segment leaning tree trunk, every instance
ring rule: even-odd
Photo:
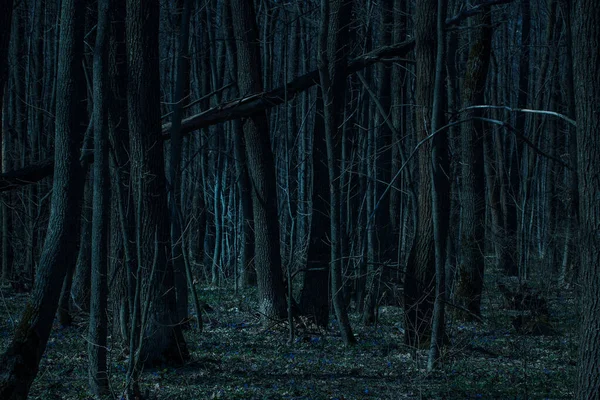
[[[576,399],[600,399],[600,317],[600,252],[600,203],[597,198],[600,191],[600,114],[597,109],[600,102],[600,53],[597,48],[600,41],[600,2],[593,0],[577,0],[573,8],[573,67],[575,87],[577,126],[579,193],[580,234],[579,238],[581,259],[581,273],[579,281],[581,285],[581,319],[577,390]]]
[[[26,398],[32,383],[37,374],[40,360],[45,350],[58,304],[60,291],[67,267],[75,262],[76,253],[73,249],[73,244],[77,242],[76,233],[80,215],[80,190],[83,185],[82,169],[79,160],[82,134],[80,124],[80,116],[87,114],[81,106],[81,82],[84,82],[81,65],[83,53],[84,21],[86,2],[77,0],[63,0],[61,11],[61,24],[57,90],[55,151],[56,160],[51,210],[48,233],[41,256],[33,294],[25,310],[12,342],[2,357],[0,364],[0,398],[8,400]]]
[[[257,275],[260,307],[260,312],[267,318],[285,316],[287,310],[280,251],[280,239],[277,206],[277,194],[274,157],[271,148],[269,133],[269,121],[265,111],[260,111],[245,120],[243,126],[246,148],[247,164],[253,185],[252,200],[254,219],[255,243],[255,263]],[[263,92],[260,46],[253,2],[245,0],[230,0],[232,16],[236,38],[244,38],[237,41],[238,85],[241,95]]]

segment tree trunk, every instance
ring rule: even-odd
[[[18,96],[24,96],[23,87],[20,71],[23,32],[22,27],[22,10],[14,10],[11,14],[11,22],[7,23],[11,30],[6,35],[7,46],[2,50],[13,61],[7,64],[3,73],[5,78],[6,86],[6,112],[3,116],[3,122],[2,163],[2,167],[4,172],[21,165],[14,161],[17,145],[21,139],[18,134],[23,134],[23,127],[20,121],[23,109],[22,102],[17,99]],[[2,220],[2,280],[14,280],[14,245],[15,235],[12,210],[15,206],[15,196],[8,195],[3,198],[1,207],[3,211]],[[16,9],[23,5],[16,4]],[[32,282],[35,277],[31,275]],[[2,89],[4,94],[4,86]]]
[[[271,148],[269,133],[269,122],[265,110],[256,113],[244,121],[243,127],[246,146],[246,156],[249,172],[253,186],[252,196],[255,238],[255,262],[258,284],[260,311],[266,319],[274,317],[278,318],[286,315],[286,301],[280,251],[280,239],[277,206],[277,196],[274,157]],[[236,38],[244,38],[237,41],[238,85],[241,94],[258,93],[263,92],[261,61],[258,30],[256,24],[254,5],[246,0],[230,0],[232,15]]]
[[[329,282],[331,255],[331,246],[327,237],[326,227],[331,225],[328,202],[329,194],[329,185],[328,174],[326,141],[322,134],[324,129],[323,110],[323,100],[320,90],[317,94],[315,120],[313,130],[312,170],[314,175],[312,193],[312,218],[309,236],[306,271],[300,297],[299,306],[302,314],[312,319],[320,326],[327,326],[329,319]]]
[[[67,266],[75,262],[75,253],[73,244],[77,242],[76,233],[80,210],[81,189],[83,185],[83,179],[79,157],[82,135],[79,118],[86,113],[79,100],[82,96],[80,83],[83,82],[81,63],[83,52],[85,1],[63,0],[61,8],[61,24],[57,92],[55,155],[56,162],[49,229],[42,253],[33,295],[24,312],[11,344],[3,355],[0,365],[0,398],[9,400],[26,398],[32,383],[37,374],[40,360],[43,354],[48,340],[58,303],[61,285],[64,278]]]
[[[573,271],[569,271],[571,265],[576,263],[572,261],[574,251],[570,247],[574,247],[577,236],[574,232],[578,229],[579,211],[578,175],[576,171],[578,146],[577,143],[577,131],[570,124],[568,127],[568,145],[569,162],[575,169],[569,173],[567,178],[569,181],[569,193],[567,206],[570,220],[568,225],[565,239],[563,260],[559,280],[559,284],[567,283],[567,275],[570,274],[570,279],[577,279],[577,274]],[[572,5],[570,0],[560,0],[560,7],[563,13],[565,25],[566,57],[567,60],[565,68],[566,76],[561,81],[561,86],[567,106],[567,116],[571,118],[576,118],[573,65],[572,30]]]
[[[3,12],[0,18],[0,92],[0,98],[3,98],[4,92],[4,88],[6,83],[8,62],[7,63],[8,50],[10,39],[13,8],[13,0],[2,0],[0,3],[0,8]],[[2,101],[0,101],[0,106],[4,105]],[[1,111],[4,107],[0,107]]]
[[[510,160],[508,183],[511,195],[507,196],[505,207],[506,226],[505,237],[506,241],[504,245],[505,249],[503,256],[508,257],[504,263],[506,268],[505,272],[511,276],[520,275],[522,264],[522,253],[521,240],[518,210],[522,195],[521,190],[523,186],[521,180],[523,145],[514,137],[513,150]],[[526,108],[529,100],[530,44],[531,19],[530,10],[530,0],[521,0],[521,16],[522,20],[521,33],[521,53],[519,61],[519,82],[517,108]],[[527,114],[518,114],[516,118],[515,127],[518,132],[525,135]]]
[[[184,0],[180,18],[178,53],[176,63],[175,91],[172,101],[174,105],[172,112],[169,173],[169,201],[171,229],[171,257],[173,261],[177,302],[177,316],[178,322],[188,320],[188,288],[185,270],[186,266],[183,254],[183,236],[182,231],[183,213],[181,201],[181,176],[180,167],[182,155],[182,139],[180,131],[185,95],[190,89],[185,87],[189,85],[189,63],[188,58],[190,14],[192,5],[190,0]]]
[[[404,68],[400,66],[393,66],[391,74],[391,100],[392,102],[391,115],[392,122],[395,128],[392,132],[391,145],[391,171],[390,176],[395,176],[401,166],[402,159],[401,154],[403,152],[400,135],[406,134],[406,118],[402,106],[406,97],[407,87],[407,74]],[[405,40],[407,27],[406,24],[407,18],[406,1],[402,0],[394,0],[393,9],[393,23],[392,42],[396,43]],[[401,229],[400,212],[402,198],[399,190],[391,190],[389,196],[389,222],[391,225],[391,233],[396,239],[399,237]],[[400,261],[400,249],[396,249],[395,259],[393,261]],[[400,187],[402,181],[396,181],[395,186]]]
[[[86,177],[82,205],[81,220],[78,232],[79,238],[78,245],[77,260],[75,264],[68,266],[67,273],[65,277],[59,302],[58,315],[59,321],[62,326],[69,326],[72,322],[72,315],[71,302],[83,311],[89,311],[91,288],[91,235],[92,213],[92,201],[93,189],[91,180]],[[84,167],[84,175],[88,175]]]
[[[448,7],[447,0],[437,0],[437,40],[434,94],[432,108],[431,132],[436,135],[432,140],[431,160],[432,164],[431,172],[432,192],[432,217],[434,237],[436,286],[431,339],[427,368],[430,372],[437,366],[444,342],[445,330],[445,308],[446,296],[445,265],[446,259],[445,254],[448,229],[450,205],[447,200],[450,194],[450,184],[449,180],[450,166],[447,135],[445,131],[437,133],[444,124],[444,112],[446,104],[445,76],[446,50],[446,35],[444,23]]]
[[[91,235],[92,213],[92,184],[88,179],[85,184],[82,211],[78,257],[75,265],[70,267],[75,269],[73,274],[72,283],[67,297],[61,296],[61,300],[59,304],[59,315],[65,310],[70,313],[68,300],[72,295],[73,304],[85,312],[89,312],[91,281]]]
[[[431,151],[431,143],[427,142],[420,148],[418,156],[419,177],[418,186],[418,216],[414,243],[408,260],[405,285],[405,338],[407,345],[428,347],[430,340],[435,288],[435,256],[432,214]],[[424,139],[431,133],[431,108],[433,104],[433,97],[435,74],[436,40],[435,35],[437,0],[422,0],[417,3],[414,19],[415,25],[416,86],[415,91],[417,110],[416,116],[417,130],[417,142]]]
[[[484,148],[485,122],[474,120],[462,124],[461,142],[462,146],[461,161],[462,182],[461,205],[461,254],[457,277],[455,293],[455,302],[468,310],[474,315],[480,316],[481,295],[483,288],[483,278],[485,259],[485,193]],[[491,13],[488,7],[482,14],[474,18],[472,22],[475,28],[471,35],[472,44],[470,50],[465,79],[463,84],[462,103],[463,108],[484,104],[484,94],[491,53],[492,27]],[[464,114],[463,118],[467,120],[482,115],[482,111],[474,110]],[[472,316],[461,313],[461,317],[468,319]]]
[[[29,157],[30,162],[36,162],[40,161],[41,149],[40,145],[43,125],[43,113],[38,111],[44,107],[43,101],[43,88],[44,70],[43,57],[44,29],[42,14],[45,13],[45,0],[36,0],[33,7],[33,14],[32,22],[33,26],[32,35],[30,41],[30,64],[29,68],[32,70],[29,93],[30,99],[27,103],[35,105],[28,108],[28,115],[30,130],[30,139],[31,147]],[[28,207],[28,212],[31,217],[30,230],[30,235],[28,243],[26,266],[32,276],[34,277],[38,255],[39,216],[38,207],[38,185],[32,185],[30,189],[30,197]]]
[[[347,57],[349,53],[349,44],[347,39],[353,4],[353,0],[321,0],[321,20],[319,46],[319,74],[322,91],[324,108],[324,127],[326,143],[329,187],[330,236],[331,248],[331,264],[330,269],[332,301],[343,342],[347,345],[355,344],[356,340],[352,331],[343,295],[343,285],[341,243],[342,237],[341,227],[339,166],[337,164],[341,156],[342,121],[346,89],[346,81]]]
[[[98,0],[98,20],[96,28],[96,39],[93,63],[93,100],[94,108],[93,117],[94,151],[93,198],[93,210],[91,240],[91,290],[88,346],[89,368],[88,366],[90,392],[97,397],[108,393],[109,386],[107,365],[108,297],[107,269],[108,265],[108,235],[109,207],[110,197],[109,193],[108,156],[108,104],[110,103],[109,92],[107,63],[108,59],[111,0]]]
[[[236,174],[239,194],[241,201],[241,213],[242,225],[240,241],[242,246],[239,263],[239,275],[237,284],[240,289],[256,283],[254,272],[254,264],[252,260],[254,252],[254,242],[252,200],[252,190],[248,170],[246,158],[246,145],[244,142],[244,132],[241,120],[234,120],[232,128],[233,132],[233,140]],[[237,62],[237,46],[235,40],[234,29],[231,16],[230,2],[224,5],[224,24],[227,36],[227,48],[231,62],[230,68],[233,77],[237,77],[238,73]],[[242,95],[238,88],[238,96]]]
[[[577,126],[579,193],[579,239],[581,259],[580,273],[581,317],[577,389],[576,399],[596,399],[600,397],[600,317],[600,259],[600,237],[598,229],[600,225],[600,203],[598,199],[600,188],[600,115],[597,108],[600,103],[600,54],[597,47],[600,42],[600,3],[594,0],[576,0],[573,7],[573,67],[575,87]]]
[[[136,211],[136,235],[139,277],[148,287],[147,293],[139,298],[140,318],[133,326],[138,329],[137,322],[141,323],[141,342],[134,347],[142,350],[136,357],[149,365],[165,362],[179,364],[186,360],[189,354],[177,319],[173,267],[169,254],[170,242],[164,156],[160,135],[160,88],[158,42],[159,20],[159,0],[143,1],[127,0],[127,23],[126,38],[128,45],[128,85],[127,92],[130,139],[131,175]]]

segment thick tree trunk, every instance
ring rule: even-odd
[[[135,347],[141,349],[138,360],[143,360],[146,364],[167,363],[182,363],[189,355],[177,318],[174,285],[173,265],[169,255],[170,242],[164,157],[160,129],[160,88],[158,42],[159,16],[159,0],[143,1],[127,0],[127,23],[126,38],[128,45],[128,83],[127,92],[130,139],[131,175],[136,211],[136,238],[138,258],[138,270],[142,273],[137,278],[143,280],[148,289],[144,296],[139,296],[140,319],[132,325],[139,330],[138,321],[143,329],[141,340]]]
[[[18,10],[21,5],[17,4],[11,18],[11,22],[7,23],[10,29],[5,38],[7,46],[2,51],[11,59],[12,63],[6,63],[5,71],[0,71],[4,76],[4,80],[6,84],[6,92],[2,89],[6,94],[5,111],[3,120],[2,163],[2,167],[5,172],[18,167],[22,167],[21,163],[15,160],[19,148],[18,144],[24,139],[23,125],[20,121],[24,118],[22,101],[17,100],[19,96],[25,96],[21,74],[23,25],[22,18],[23,10]],[[14,280],[14,242],[16,238],[13,220],[13,215],[11,211],[15,206],[15,196],[8,195],[3,198],[1,207],[3,211],[2,220],[2,244],[1,248],[2,254],[2,280]],[[32,282],[35,276],[31,276]]]
[[[137,257],[133,240],[135,225],[134,207],[130,205],[134,204],[130,178],[129,161],[129,135],[127,91],[127,53],[125,36],[126,26],[126,3],[122,1],[116,1],[112,3],[111,14],[108,72],[108,78],[111,101],[108,105],[109,161],[111,184],[110,188],[112,201],[111,224],[117,229],[111,229],[111,258],[117,268],[121,264],[112,258],[115,254],[119,254],[123,272],[114,278],[119,280],[116,286],[118,290],[111,290],[111,296],[114,303],[119,305],[119,317],[117,327],[123,338],[123,343],[130,344],[131,332],[136,333],[139,337],[139,331],[136,331],[133,319],[135,303],[135,290],[138,279],[137,268]],[[114,285],[109,281],[109,288]]]
[[[581,260],[580,288],[581,302],[581,319],[578,366],[577,399],[600,399],[600,317],[600,252],[600,203],[597,198],[600,191],[600,113],[597,108],[600,103],[600,54],[597,47],[600,42],[600,3],[595,0],[576,0],[573,7],[573,67],[575,87],[577,126],[579,193],[579,212],[580,218],[579,237]]]
[[[61,285],[68,265],[74,263],[77,224],[80,216],[80,202],[83,179],[79,157],[82,135],[80,124],[80,116],[86,113],[81,108],[81,82],[83,82],[81,63],[83,52],[85,1],[63,0],[61,10],[61,25],[57,91],[55,151],[56,168],[48,233],[40,261],[33,295],[24,312],[14,337],[0,363],[0,398],[9,400],[26,398],[32,382],[37,374],[40,360],[43,354],[48,340],[58,303]]]
[[[461,202],[461,241],[460,246],[461,254],[457,277],[455,293],[455,302],[467,309],[474,315],[480,315],[481,295],[483,288],[483,278],[485,259],[485,192],[484,149],[484,138],[486,134],[484,122],[475,120],[466,122],[462,126],[461,141],[462,147],[461,158],[462,185]],[[471,37],[472,42],[470,50],[465,79],[463,84],[462,107],[466,108],[471,106],[483,104],[485,87],[490,61],[492,35],[491,14],[489,9],[472,21],[475,27]],[[466,113],[463,118],[468,119],[482,115],[480,110]],[[463,317],[469,318],[469,315],[459,314]]]
[[[45,12],[45,0],[36,0],[33,9],[33,16],[32,21],[33,27],[30,42],[30,65],[29,67],[32,71],[32,77],[29,84],[30,88],[29,93],[30,98],[27,102],[35,107],[28,107],[28,115],[30,130],[30,139],[31,147],[29,157],[30,162],[37,162],[41,160],[40,155],[40,147],[44,114],[38,110],[43,109],[43,80],[44,76],[43,53],[44,34],[43,15]],[[28,207],[28,212],[31,217],[26,263],[26,268],[34,277],[38,256],[38,237],[39,233],[38,192],[39,189],[37,185],[32,185],[30,189],[30,195]]]
[[[412,346],[428,346],[431,332],[435,288],[435,256],[432,214],[431,151],[431,143],[427,142],[420,148],[418,156],[419,175],[418,188],[418,216],[414,243],[408,261],[404,293],[405,297],[405,342]],[[418,2],[415,12],[415,18],[416,94],[417,113],[416,117],[418,142],[424,139],[431,133],[431,108],[433,104],[433,98],[435,74],[436,40],[436,18],[437,0],[423,0]]]
[[[266,318],[286,316],[286,302],[280,251],[280,239],[277,206],[277,196],[274,157],[271,148],[269,133],[269,122],[265,110],[254,114],[244,122],[243,126],[248,167],[253,187],[252,196],[255,238],[255,262],[258,284],[260,311]],[[255,14],[253,3],[245,0],[230,0],[233,23],[237,40],[238,86],[242,95],[262,92],[260,51]]]

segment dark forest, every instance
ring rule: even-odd
[[[594,0],[0,0],[0,399],[490,399],[600,399],[600,1]]]

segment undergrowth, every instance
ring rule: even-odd
[[[404,346],[402,335],[402,311],[396,307],[381,307],[377,326],[363,327],[355,316],[352,321],[358,341],[355,347],[344,347],[338,335],[334,319],[327,331],[298,324],[297,338],[292,345],[287,342],[287,327],[284,323],[263,329],[254,308],[255,292],[245,292],[234,295],[228,290],[199,290],[202,299],[215,310],[205,315],[205,331],[198,334],[194,329],[186,330],[186,339],[191,352],[191,359],[186,365],[176,368],[167,366],[144,370],[141,391],[156,399],[462,399],[565,399],[573,397],[577,337],[576,330],[577,325],[574,300],[570,292],[547,293],[550,309],[550,318],[556,332],[553,336],[517,335],[509,321],[517,312],[502,309],[500,297],[486,296],[483,305],[483,323],[464,323],[449,319],[448,324],[449,344],[445,350],[440,368],[429,375],[425,369],[427,353]],[[30,399],[88,399],[87,386],[86,315],[78,314],[72,327],[66,328],[55,326],[30,395]],[[0,350],[4,350],[9,342],[20,312],[27,299],[25,295],[14,295],[3,289],[3,300],[1,305]],[[126,359],[116,336],[109,338],[112,399],[120,399],[126,371]]]

